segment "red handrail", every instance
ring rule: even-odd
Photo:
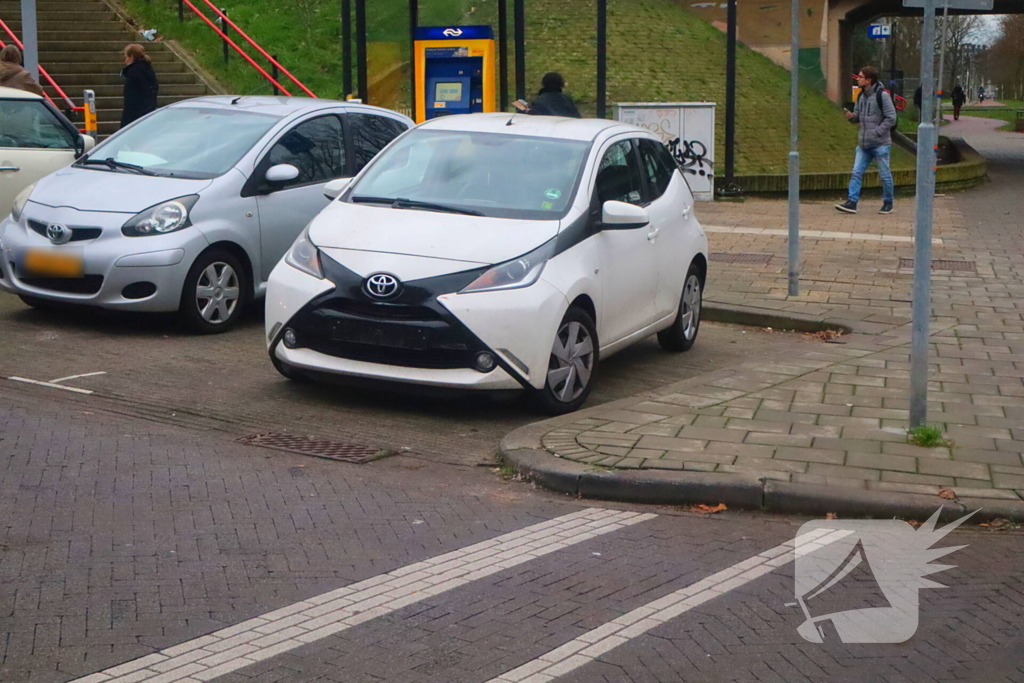
[[[273,65],[275,66],[292,81],[295,85],[312,98],[317,98],[317,96],[285,68],[273,57],[269,54],[250,37],[209,0],[203,0],[207,6],[215,12],[218,17],[240,35],[255,49]]]
[[[69,108],[73,111],[84,111],[84,106],[75,106],[69,96],[65,93],[48,73],[42,65],[38,65],[40,75],[44,78],[49,85],[54,88]],[[0,20],[0,26],[15,43],[20,49],[24,50],[23,44],[3,20]],[[44,96],[55,106],[57,106],[49,96],[44,90]],[[6,46],[0,39],[0,49]]]
[[[261,67],[243,50],[233,41],[204,14],[198,10],[190,0],[182,0],[182,2],[213,29],[221,38],[237,52],[267,80],[286,95],[291,96],[289,91]],[[214,9],[218,15],[227,21],[239,34],[243,36],[276,66],[285,73],[301,88],[312,97],[317,97],[289,73],[281,67],[279,63],[271,57],[250,38],[229,20],[218,10]]]

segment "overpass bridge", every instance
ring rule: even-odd
[[[801,5],[801,28],[799,61],[802,78],[807,82],[818,85],[837,103],[848,97],[851,75],[861,66],[852,64],[853,36],[868,23],[881,17],[921,16],[922,10],[903,7],[903,0],[799,0]],[[747,46],[760,52],[788,70],[790,63],[790,0],[737,0],[738,19],[736,36]],[[696,14],[725,31],[727,6],[723,0],[678,0]],[[980,14],[1009,14],[1024,13],[1024,0],[994,0],[994,10]],[[950,10],[950,14],[969,13]]]

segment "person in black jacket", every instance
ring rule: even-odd
[[[960,110],[966,100],[966,95],[961,85],[958,82],[953,89],[952,94],[952,100],[954,115],[954,120],[958,120],[960,116]]]
[[[542,86],[536,99],[531,103],[527,113],[534,115],[561,116],[565,117],[582,118],[571,97],[563,92],[566,82],[560,73],[554,72],[549,72],[542,78]]]
[[[121,121],[121,129],[157,108],[157,98],[159,87],[158,80],[143,46],[136,44],[130,44],[124,50],[125,67],[121,70],[121,76],[124,80],[123,109]]]

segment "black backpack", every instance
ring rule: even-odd
[[[884,88],[879,87],[876,93],[876,103],[879,109],[883,114],[884,118],[884,110],[882,94]],[[895,109],[895,99],[891,92],[887,91],[884,92],[889,92],[894,107],[895,115],[894,122],[892,130],[896,130],[898,122],[898,110]],[[864,94],[862,90],[858,98]]]

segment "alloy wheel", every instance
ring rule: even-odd
[[[681,319],[684,338],[688,341],[692,340],[696,335],[700,320],[701,296],[701,286],[699,278],[692,273],[686,281],[681,302]]]
[[[547,380],[548,389],[555,399],[563,403],[570,403],[579,397],[587,388],[594,368],[594,346],[592,337],[585,326],[575,321],[568,321],[563,323],[555,337],[550,358]]]
[[[222,324],[231,318],[238,304],[240,293],[239,278],[232,266],[226,263],[218,261],[212,263],[205,268],[199,278],[196,289],[196,304],[200,314],[205,321],[212,324]]]

